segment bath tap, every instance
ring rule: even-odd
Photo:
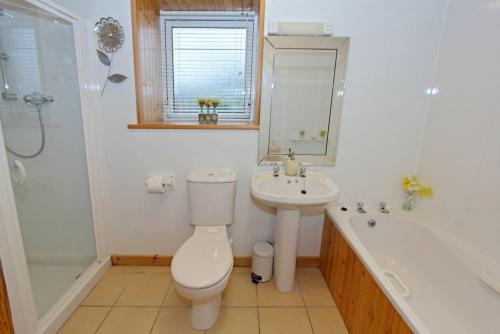
[[[366,214],[366,212],[363,207],[364,205],[364,203],[360,202],[358,202],[357,205],[357,212],[361,214]]]
[[[386,203],[384,202],[380,202],[379,207],[379,211],[382,213],[386,214],[390,213],[388,209],[386,207]]]
[[[278,164],[275,161],[272,166],[273,166],[273,175],[274,177],[278,177],[279,176],[279,172],[280,168]]]

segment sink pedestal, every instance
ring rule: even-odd
[[[275,284],[280,292],[289,293],[294,289],[297,251],[297,246],[301,209],[308,207],[322,206],[337,199],[339,194],[339,189],[329,177],[323,173],[315,171],[308,171],[302,178],[292,177],[281,174],[277,176],[271,170],[263,170],[255,173],[251,181],[251,194],[257,199],[270,206],[277,208],[277,218],[275,228],[275,246],[274,269]]]
[[[275,284],[280,292],[288,293],[292,291],[294,286],[295,280],[296,259],[300,217],[300,209],[292,208],[293,209],[277,207],[277,219],[275,229],[275,249],[274,268]]]

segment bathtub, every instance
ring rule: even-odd
[[[374,210],[359,215],[352,207],[345,212],[339,207],[333,205],[327,208],[327,213],[343,236],[400,314],[415,333],[456,334],[466,333],[477,334],[500,334],[500,293],[480,278],[486,268],[497,275],[499,269],[497,265],[484,258],[442,231],[437,230],[433,225],[418,220],[406,213],[393,211],[389,214],[382,214]]]

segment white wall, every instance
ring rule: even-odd
[[[500,265],[500,130],[500,90],[500,2],[485,0],[455,0],[450,2],[435,85],[440,89],[439,95],[433,98],[429,117],[425,133],[425,139],[419,164],[419,171],[426,181],[434,186],[436,194],[434,199],[419,203],[417,212],[430,221],[446,230],[491,259]]]
[[[287,0],[268,0],[266,21],[284,20],[317,21],[333,22],[336,35],[352,37],[347,77],[348,82],[342,119],[337,166],[322,169],[335,178],[342,191],[342,201],[349,204],[361,200],[373,205],[382,199],[399,207],[401,200],[400,177],[414,171],[428,106],[424,91],[431,83],[446,4],[446,0],[400,1],[396,0],[364,1],[321,0],[312,1]],[[126,31],[125,47],[115,56],[115,69],[131,77],[121,85],[111,85],[97,106],[98,132],[101,153],[99,170],[105,190],[105,222],[110,253],[173,254],[191,232],[187,219],[187,199],[185,177],[191,169],[203,166],[222,166],[234,169],[239,177],[235,224],[232,228],[235,255],[249,255],[252,244],[258,240],[272,240],[274,215],[252,201],[249,194],[249,179],[256,168],[258,131],[129,130],[125,127],[136,120],[130,23],[131,19],[129,1],[117,0],[99,1],[57,0],[64,6],[89,19],[91,25],[103,16],[112,16],[120,20]],[[299,247],[299,255],[318,255],[323,216],[315,214],[309,217],[302,223]],[[144,181],[148,173],[160,170],[172,171],[176,176],[177,191],[164,196],[153,196],[145,194]],[[104,78],[105,70],[92,52],[93,72]]]

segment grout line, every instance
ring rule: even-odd
[[[132,277],[129,278],[127,282],[124,286],[120,293],[114,302],[112,306],[113,308],[117,305],[116,304],[127,288],[134,280],[135,279],[138,277],[138,273],[137,273],[133,272],[135,273],[130,273]]]
[[[130,283],[128,281],[120,292],[117,298],[113,302],[111,305],[106,305],[82,304],[85,300],[96,288],[98,284],[102,282],[104,275],[96,284],[93,288],[85,297],[83,301],[79,304],[79,308],[80,306],[93,307],[115,307],[116,303]],[[120,272],[118,273],[133,274],[137,274],[134,272]],[[112,273],[113,272],[109,271],[104,274]],[[132,280],[132,277],[127,280]]]
[[[261,328],[260,311],[260,307],[258,295],[258,284],[253,284],[255,283],[251,282],[255,289],[255,293],[257,304],[257,309],[256,307],[257,312],[258,328],[258,333],[260,334],[261,332]]]
[[[164,306],[165,304],[166,299],[169,293],[171,288],[174,286],[173,282],[173,278],[172,276],[169,284],[169,285],[163,298],[161,303],[160,308]]]
[[[311,330],[312,333],[314,334],[314,329],[312,323],[311,317],[310,316],[308,307],[307,307],[305,299],[300,286],[299,280],[297,278],[296,282],[297,281],[298,288],[302,299],[304,303],[304,307],[306,311],[306,312],[309,322]]]
[[[326,308],[330,308],[334,309],[338,307],[334,306],[307,306],[307,308],[311,309]]]
[[[159,307],[158,310],[158,312],[155,318],[155,320],[152,325],[151,330],[150,328],[149,334],[151,334],[155,326],[157,321],[158,321],[160,312],[161,312],[161,307]]]
[[[99,325],[94,333],[97,333],[104,323],[106,319],[107,319],[113,308],[108,306],[109,308],[109,309],[104,318]]]

